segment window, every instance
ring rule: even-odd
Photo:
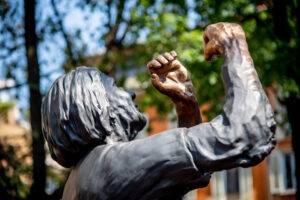
[[[229,198],[230,199],[234,200],[238,200],[239,198],[239,190],[240,192],[239,185],[239,170],[237,169],[226,170],[226,182],[225,187],[226,193]]]
[[[295,167],[295,160],[294,153],[290,150],[277,150],[271,154],[269,159],[270,173],[270,189],[272,194],[278,194],[295,193],[296,189]]]
[[[188,192],[183,198],[183,200],[196,200],[197,198],[197,190],[195,190]]]
[[[230,170],[218,172],[214,173],[212,179],[212,184],[211,186],[213,199],[216,200],[246,200],[251,199],[252,191],[252,175],[251,168],[236,168]]]

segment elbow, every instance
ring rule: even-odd
[[[277,142],[275,137],[276,125],[274,119],[270,119],[266,121],[264,120],[261,121],[260,119],[254,118],[252,122],[252,123],[245,124],[244,123],[243,128],[245,131],[244,137],[245,144],[241,154],[241,160],[240,158],[241,166],[244,167],[248,167],[253,166],[259,163],[264,160],[264,158],[270,154],[275,147]]]
[[[276,144],[276,139],[277,138],[273,137],[264,145],[256,146],[241,154],[239,161],[239,165],[242,167],[251,167],[256,165],[263,161],[272,151],[275,148]]]
[[[276,123],[273,116],[273,113],[267,109],[263,109],[266,105],[262,104],[263,106],[257,110],[253,115],[246,120],[241,119],[237,120],[231,116],[226,115],[226,113],[222,114],[223,124],[224,126],[227,133],[228,142],[237,150],[237,166],[248,167],[253,166],[263,161],[266,156],[270,154],[276,145],[276,140],[275,136],[276,128]]]

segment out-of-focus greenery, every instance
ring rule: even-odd
[[[250,51],[260,78],[265,87],[275,83],[283,98],[288,98],[292,95],[299,95],[299,76],[300,72],[296,61],[299,43],[297,29],[297,2],[292,0],[285,3],[286,7],[281,9],[287,12],[286,19],[288,23],[289,30],[281,30],[290,33],[290,40],[284,40],[276,35],[275,18],[286,17],[274,11],[274,5],[278,1],[238,0],[218,0],[214,1],[204,0],[164,0],[158,1],[137,0],[133,1],[125,0],[119,0],[103,2],[94,0],[76,1],[76,6],[84,12],[95,13],[101,13],[105,15],[100,26],[97,30],[101,30],[101,34],[93,41],[104,47],[105,51],[99,55],[90,55],[86,53],[88,44],[84,43],[83,34],[85,28],[67,31],[64,24],[65,16],[71,11],[66,8],[60,9],[63,4],[69,5],[67,1],[59,1],[51,0],[52,11],[44,21],[37,20],[37,34],[41,42],[45,42],[52,35],[62,34],[65,45],[65,61],[62,68],[68,71],[80,65],[87,65],[99,68],[102,71],[116,78],[121,87],[129,75],[137,74],[140,82],[149,81],[149,76],[146,69],[146,63],[151,60],[153,56],[173,49],[178,52],[179,59],[190,71],[200,103],[210,102],[212,116],[219,112],[224,99],[224,95],[220,72],[221,59],[211,63],[205,62],[203,58],[203,44],[202,35],[205,28],[208,24],[224,21],[234,22],[242,25],[246,33]],[[22,68],[22,62],[17,62],[22,55],[22,13],[19,8],[19,4],[5,2],[0,6],[3,33],[7,34],[2,37],[0,43],[3,50],[1,59],[5,60],[7,64],[5,70],[7,77],[18,79],[15,72],[15,68]],[[168,100],[153,89],[151,85],[147,88],[147,95],[139,102],[143,108],[152,105],[157,105],[162,113],[168,112],[171,108]],[[44,10],[39,6],[40,14]],[[3,56],[7,49],[8,56]],[[89,20],[88,16],[85,20]]]
[[[205,62],[203,54],[204,50],[203,35],[203,29],[197,28],[192,29],[188,27],[187,18],[185,10],[180,7],[180,5],[172,4],[173,5],[166,4],[162,4],[155,16],[150,16],[146,17],[145,22],[149,30],[149,34],[146,41],[145,46],[147,49],[151,49],[148,55],[147,54],[148,61],[154,56],[168,51],[175,50],[178,54],[178,58],[189,71],[194,84],[198,99],[200,103],[211,102],[212,108],[216,108],[222,102],[224,93],[220,75],[221,69],[221,59],[212,63]],[[146,89],[146,95],[140,102],[141,105],[145,107],[151,105],[157,105],[160,112],[171,111],[172,105],[167,98],[160,94],[151,86]],[[146,81],[150,79],[148,72],[145,71],[146,75],[140,74],[138,79],[141,81]],[[215,111],[219,111],[219,109],[212,109],[211,116],[213,116]],[[172,10],[174,9],[179,11],[177,13]]]
[[[30,156],[24,154],[20,155],[21,146],[14,146],[10,144],[10,143],[6,141],[6,136],[1,138],[0,145],[0,190],[1,198],[6,199],[22,199],[26,198],[29,193],[30,189],[30,179],[32,167],[24,160]],[[7,112],[15,106],[15,102],[0,102],[0,123],[7,123]],[[26,135],[23,136],[26,137]]]
[[[210,102],[211,109],[207,114],[210,119],[221,111],[224,100],[224,94],[221,76],[221,59],[211,63],[204,61],[203,54],[203,43],[202,36],[206,25],[217,22],[224,21],[239,23],[245,30],[250,51],[260,78],[264,86],[270,86],[276,83],[277,89],[283,98],[288,98],[291,94],[295,95],[299,95],[299,86],[296,81],[297,74],[299,78],[300,70],[294,66],[295,76],[291,76],[288,70],[290,65],[296,66],[297,41],[297,33],[294,13],[297,6],[294,1],[289,1],[287,4],[289,26],[291,30],[291,41],[283,41],[276,36],[274,24],[274,5],[268,1],[258,1],[254,0],[250,1],[241,0],[229,1],[196,1],[149,1],[141,0],[135,7],[129,10],[130,14],[130,25],[125,35],[131,40],[126,40],[112,48],[106,53],[99,56],[102,58],[95,61],[94,66],[107,73],[116,77],[121,87],[128,75],[128,71],[134,71],[138,76],[138,80],[142,82],[146,81],[150,78],[145,65],[154,56],[167,51],[176,50],[180,61],[184,64],[191,74],[200,104]],[[157,92],[151,85],[146,88],[146,94],[139,104],[143,109],[152,105],[157,105],[159,113],[167,113],[172,109],[172,105],[167,98]],[[92,1],[84,5],[93,7],[95,13],[101,5]],[[137,41],[140,31],[147,33],[146,40],[142,42]],[[191,20],[196,25],[188,26],[188,16],[192,11],[196,17]],[[64,65],[67,71],[75,67],[68,62],[66,63],[70,65]],[[101,38],[106,42],[108,33]],[[119,1],[120,4],[126,4],[126,1]],[[86,63],[82,59],[80,63]],[[117,37],[114,42],[118,42]]]
[[[288,106],[288,102],[295,102],[299,100],[300,71],[299,64],[299,28],[296,23],[299,23],[299,6],[295,0],[281,1],[284,5],[279,10],[275,8],[279,1],[237,0],[178,0],[114,0],[110,1],[82,0],[73,1],[82,12],[88,12],[90,17],[94,13],[102,13],[101,24],[97,29],[101,34],[96,33],[93,41],[105,49],[101,54],[87,54],[88,44],[84,43],[84,27],[80,27],[75,30],[68,30],[65,26],[65,16],[71,11],[67,5],[72,1],[62,1],[50,0],[51,4],[47,9],[41,6],[43,1],[37,1],[37,34],[39,38],[39,43],[43,44],[51,39],[59,49],[62,41],[56,43],[56,37],[60,37],[64,42],[63,46],[65,59],[63,69],[68,71],[80,65],[95,67],[117,79],[118,85],[124,87],[127,78],[132,75],[136,76],[142,88],[146,90],[144,97],[138,102],[143,109],[155,105],[161,114],[165,114],[171,111],[173,107],[168,98],[156,91],[150,83],[146,65],[154,56],[166,51],[177,50],[178,58],[190,72],[200,105],[209,101],[211,110],[206,114],[210,120],[221,111],[224,100],[224,94],[221,75],[221,58],[212,63],[204,61],[202,36],[205,28],[208,24],[224,21],[239,23],[245,30],[250,51],[261,81],[265,87],[272,86],[278,96],[276,97],[284,106]],[[17,83],[23,83],[16,72],[24,69],[24,41],[23,37],[24,29],[23,22],[22,3],[13,3],[13,1],[2,1],[0,5],[0,26],[1,30],[0,45],[0,60],[6,65],[4,70],[6,77],[15,79]],[[0,111],[7,109],[9,105],[0,105]],[[62,184],[58,177],[53,179],[57,184]],[[11,186],[2,184],[8,191]],[[47,18],[40,13],[47,12]],[[39,47],[46,48],[47,44]],[[55,175],[48,171],[50,176]],[[280,30],[281,24],[285,25]],[[87,16],[86,21],[90,20]]]
[[[22,147],[18,146],[13,146],[9,144],[2,144],[1,142],[6,142],[5,140],[0,142],[0,187],[1,198],[6,199],[24,199],[28,196],[30,189],[30,183],[31,178],[30,178],[32,171],[32,166],[28,164],[25,160],[29,155],[23,155],[21,158],[18,153]]]
[[[14,102],[0,102],[0,114],[4,114],[5,113],[11,108],[14,106]]]

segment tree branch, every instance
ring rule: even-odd
[[[111,26],[112,22],[112,20],[111,11],[110,13],[112,6],[112,0],[109,0],[108,3],[107,7],[108,7],[107,13],[108,11],[107,16],[108,14],[108,25],[110,31],[112,28],[112,24]]]
[[[118,43],[119,45],[119,41],[117,41],[117,33],[119,29],[119,25],[120,25],[123,19],[122,15],[124,10],[125,4],[125,0],[121,0],[118,2],[117,9],[117,17],[114,26],[111,25],[112,22],[110,21],[112,20],[110,11],[111,9],[112,3],[110,0],[108,4],[109,10],[108,9],[109,21],[110,19],[109,24],[110,29],[108,34],[107,35],[106,47],[107,51],[110,51],[112,47],[117,46]]]
[[[132,24],[132,20],[131,19],[127,21],[126,20],[127,26],[123,34],[119,40],[118,42],[121,44],[126,36],[126,35],[129,31],[129,29]],[[138,0],[136,3],[136,5],[138,5],[140,1],[141,0]]]
[[[2,87],[1,86],[0,91],[3,91],[13,89],[18,88],[27,84],[27,82],[23,83],[20,83],[16,84],[13,86],[8,86]]]
[[[64,39],[66,43],[66,47],[68,52],[71,59],[71,64],[75,66],[76,65],[76,61],[74,57],[74,55],[72,49],[72,44],[70,39],[65,30],[63,26],[62,16],[59,13],[55,3],[55,0],[51,0],[51,4],[55,15],[58,19],[58,22],[57,22],[59,26],[59,28],[63,35]]]

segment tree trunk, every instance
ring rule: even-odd
[[[299,144],[297,144],[299,140],[300,128],[299,120],[300,108],[300,99],[299,95],[295,97],[295,98],[291,103],[290,110],[289,112],[289,108],[287,108],[291,125],[293,136],[292,143],[293,141],[293,147],[295,152],[296,170],[296,180],[297,180],[296,197],[299,200],[300,200],[300,156],[299,154],[300,148]],[[296,80],[299,88],[300,86],[300,76],[299,72],[300,62],[300,38],[299,40],[300,34],[300,0],[298,0],[297,3],[297,10],[296,14],[297,22],[297,33],[298,37],[297,42],[297,59],[295,68],[298,68],[297,72],[295,72],[296,77],[297,76]]]
[[[300,175],[299,166],[300,168],[299,149],[299,144],[298,144],[300,137],[299,138],[300,128],[299,123],[300,103],[300,98],[295,97],[291,97],[286,100],[286,102],[287,112],[290,124],[291,124],[292,132],[292,142],[295,155],[296,172],[297,186],[297,199],[300,199],[299,193],[300,189],[300,183],[299,179]]]
[[[41,126],[41,104],[40,83],[40,78],[39,65],[37,55],[37,38],[35,30],[35,0],[24,0],[25,22],[25,40],[26,46],[27,68],[28,77],[27,79],[29,87],[30,93],[30,116],[32,136],[32,142],[33,164],[33,184],[31,188],[31,199],[45,199],[45,186],[46,174],[45,157],[44,140],[42,135]]]
[[[295,154],[296,174],[297,188],[297,192],[296,197],[300,200],[300,156],[299,152],[300,150],[300,145],[298,144],[300,131],[300,125],[298,117],[300,112],[300,99],[298,94],[291,94],[288,98],[284,100],[287,111],[288,118],[291,125],[292,133],[292,141],[293,149]],[[287,4],[290,1],[280,0],[274,0],[274,31],[278,38],[284,42],[289,43],[291,39],[291,34],[290,27],[288,21],[287,8]],[[297,72],[297,67],[292,64],[287,66],[286,74],[285,75],[290,78],[294,79],[300,88],[299,80],[300,80],[299,74]],[[299,66],[300,60],[299,56],[300,56],[299,52],[300,48],[299,39],[297,44],[298,46],[298,55],[291,54],[290,56],[297,56],[297,62],[293,64]],[[300,22],[299,13],[297,14],[297,32],[299,37],[300,26]],[[297,11],[299,12],[299,6],[300,0],[298,0]]]

